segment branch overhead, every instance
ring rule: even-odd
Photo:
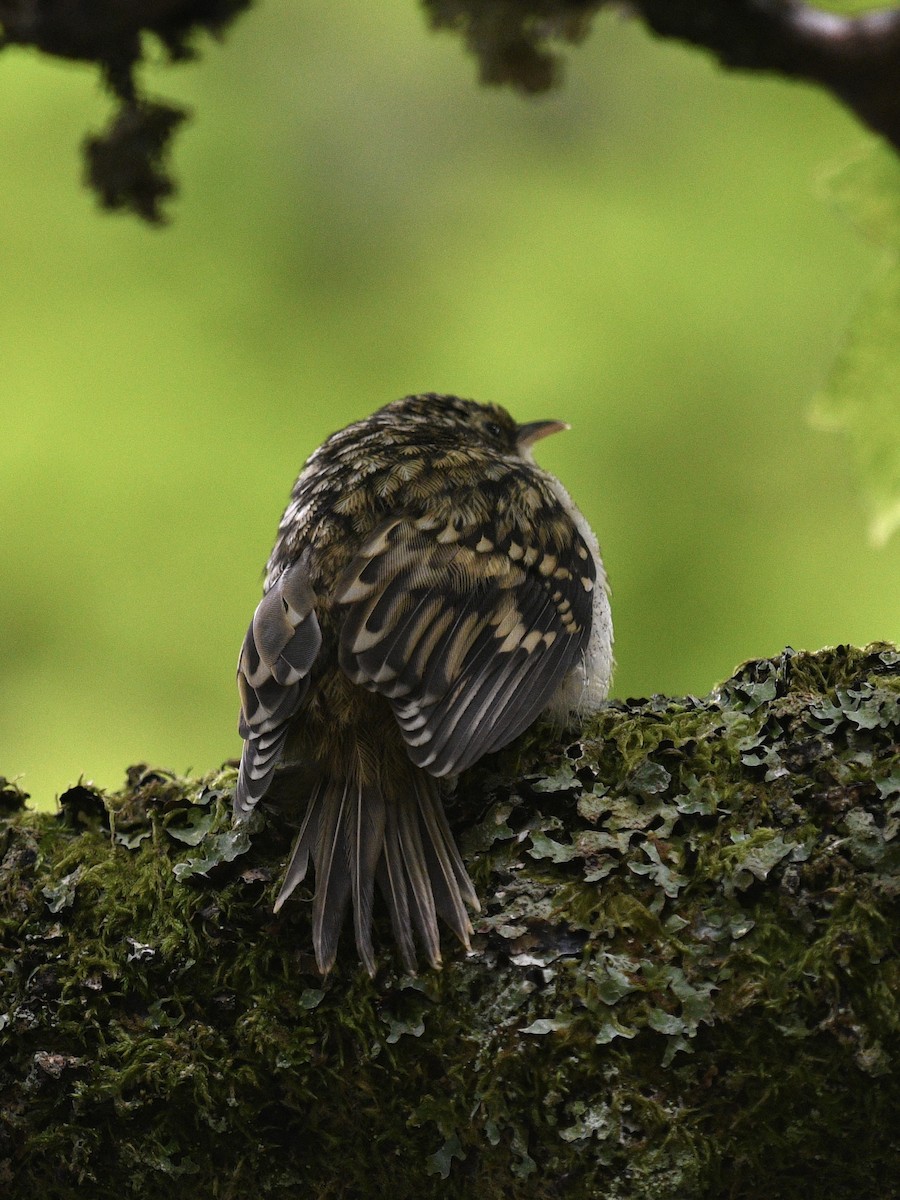
[[[900,8],[889,8],[852,17],[821,10],[795,0],[630,0],[627,11],[641,18],[654,33],[712,51],[727,68],[771,72],[817,84],[844,101],[864,123],[900,148]],[[547,47],[554,41],[579,41],[585,36],[593,16],[615,0],[525,0],[423,0],[436,25],[460,31],[479,60],[484,81],[508,83],[530,93],[548,88],[556,80],[556,60]]]
[[[900,7],[848,17],[789,0],[638,0],[633,6],[654,32],[712,50],[724,65],[745,70],[766,71],[817,84],[841,99],[864,123],[900,149]]]
[[[107,208],[129,209],[150,220],[161,220],[160,202],[175,189],[165,167],[165,151],[177,121],[167,120],[173,109],[142,96],[134,79],[147,51],[147,32],[160,41],[173,61],[191,57],[196,33],[219,34],[252,0],[107,0],[0,0],[0,45],[28,45],[59,57],[96,62],[121,107],[105,134],[86,143],[89,181]],[[629,0],[627,9],[657,35],[705,48],[729,68],[773,73],[818,85],[843,102],[863,123],[900,150],[900,6],[889,7],[854,16],[833,13],[796,0]],[[577,43],[586,37],[596,14],[620,0],[422,0],[433,26],[458,32],[479,62],[482,82],[509,85],[531,94],[545,91],[559,80],[558,42]],[[167,125],[162,143],[157,135]]]

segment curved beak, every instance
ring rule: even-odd
[[[553,420],[543,420],[517,425],[516,445],[521,449],[527,449],[539,440],[554,433],[570,429],[568,422]]]

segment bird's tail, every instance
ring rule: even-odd
[[[439,915],[468,950],[471,927],[465,906],[478,910],[479,903],[447,823],[436,780],[411,764],[402,785],[378,786],[350,779],[321,779],[312,792],[275,906],[276,913],[307,874],[311,858],[316,877],[312,916],[314,950],[319,969],[324,973],[332,968],[346,911],[352,899],[356,945],[368,973],[376,973],[372,937],[372,911],[376,878],[387,904],[404,967],[413,974],[416,969],[416,935],[432,967],[440,966]]]

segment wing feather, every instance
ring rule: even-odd
[[[338,582],[335,601],[346,610],[339,641],[339,663],[351,680],[389,699],[412,761],[436,776],[458,773],[486,753],[503,747],[534,721],[585,650],[590,633],[593,562],[576,530],[571,528],[564,545],[555,543],[546,554],[535,550],[521,533],[498,546],[479,529],[456,530],[431,521],[393,518],[375,530]]]
[[[307,555],[305,554],[271,584],[256,610],[242,646],[237,674],[241,703],[239,731],[244,743],[234,805],[236,815],[244,818],[265,793],[282,754],[291,721],[307,692],[310,671],[321,646],[322,636],[315,610],[315,595],[309,581]]]

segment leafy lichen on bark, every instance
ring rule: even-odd
[[[237,833],[228,820],[232,770],[195,781],[135,768],[122,791],[104,796],[87,784],[65,794],[59,817],[18,808],[14,786],[0,792],[0,1183],[10,1196],[141,1196],[361,1196],[389,1187],[395,1197],[805,1197],[814,1172],[824,1197],[889,1197],[900,1174],[898,960],[900,865],[900,652],[880,646],[794,655],[749,664],[707,698],[614,703],[563,744],[544,731],[460,782],[452,814],[484,905],[470,957],[448,944],[445,970],[412,978],[397,971],[384,933],[381,971],[374,982],[357,966],[350,943],[327,981],[313,972],[307,902],[273,918],[270,907],[296,815],[287,798]]]

